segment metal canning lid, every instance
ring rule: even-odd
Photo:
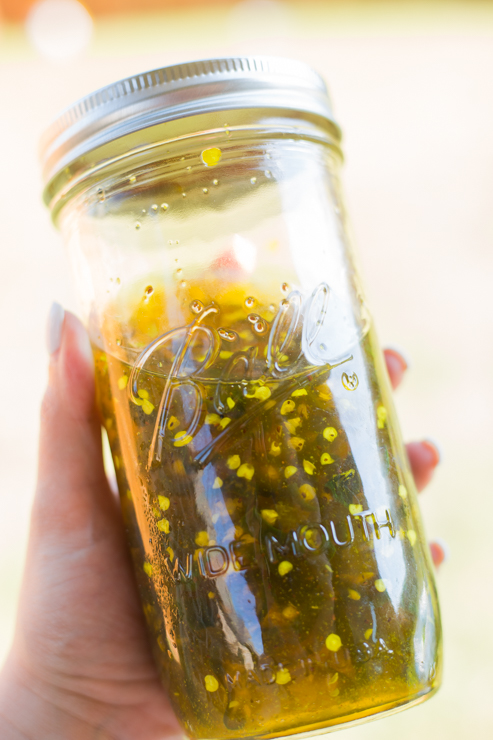
[[[46,190],[45,201],[49,204],[53,195],[48,192],[50,183],[64,170],[78,160],[84,160],[86,168],[92,152],[96,150],[100,156],[106,145],[120,140],[123,153],[126,143],[125,137],[160,124],[206,113],[214,113],[245,109],[269,109],[276,112],[285,111],[301,119],[317,119],[328,127],[337,140],[340,136],[326,86],[321,76],[305,63],[289,59],[251,56],[214,59],[185,63],[154,70],[123,79],[86,96],[67,109],[52,123],[41,139],[40,153]]]

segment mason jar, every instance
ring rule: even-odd
[[[53,124],[43,140],[45,200],[66,243],[84,319],[93,345],[101,419],[110,443],[130,549],[157,666],[186,734],[199,740],[317,734],[415,705],[433,694],[441,680],[441,634],[436,593],[413,481],[394,411],[388,378],[349,242],[339,179],[341,162],[340,135],[323,80],[299,61],[251,57],[202,61],[160,69],[115,83],[79,101]]]

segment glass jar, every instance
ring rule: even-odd
[[[44,138],[46,201],[65,238],[94,352],[100,413],[111,447],[136,576],[160,674],[182,725],[191,738],[273,737],[322,732],[414,705],[431,696],[440,683],[440,628],[437,599],[414,486],[396,420],[384,362],[364,300],[348,239],[339,179],[340,138],[323,81],[305,64],[253,57],[202,62],[155,71],[100,90],[65,113]]]

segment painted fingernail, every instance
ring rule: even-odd
[[[55,301],[51,306],[48,316],[46,331],[46,344],[49,355],[53,355],[60,347],[62,335],[62,330],[65,312],[62,306]]]
[[[391,352],[402,361],[405,366],[404,370],[405,369],[410,369],[412,366],[412,364],[407,353],[398,345],[391,345],[386,347],[387,351]]]
[[[438,442],[433,438],[428,437],[427,439],[423,440],[422,444],[424,444],[432,453],[434,460],[433,464],[435,468],[443,459],[442,449]]]
[[[449,559],[450,555],[450,551],[448,545],[442,539],[438,538],[436,540],[430,543],[430,548],[432,556],[433,561],[436,567],[438,567],[444,563]]]

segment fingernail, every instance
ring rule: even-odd
[[[413,366],[407,354],[400,346],[396,345],[390,345],[386,347],[387,350],[392,352],[400,357],[403,361],[405,365],[405,369],[409,369]]]
[[[422,442],[432,451],[435,458],[434,466],[436,467],[443,459],[443,454],[442,449],[438,442],[432,437],[428,437]]]
[[[436,567],[438,567],[444,563],[449,559],[450,555],[450,551],[448,546],[442,538],[438,538],[430,543],[430,548],[432,555],[433,562],[434,562]]]
[[[58,302],[53,302],[49,311],[46,330],[46,344],[49,355],[53,355],[60,347],[62,335],[62,330],[65,312],[62,306]]]

